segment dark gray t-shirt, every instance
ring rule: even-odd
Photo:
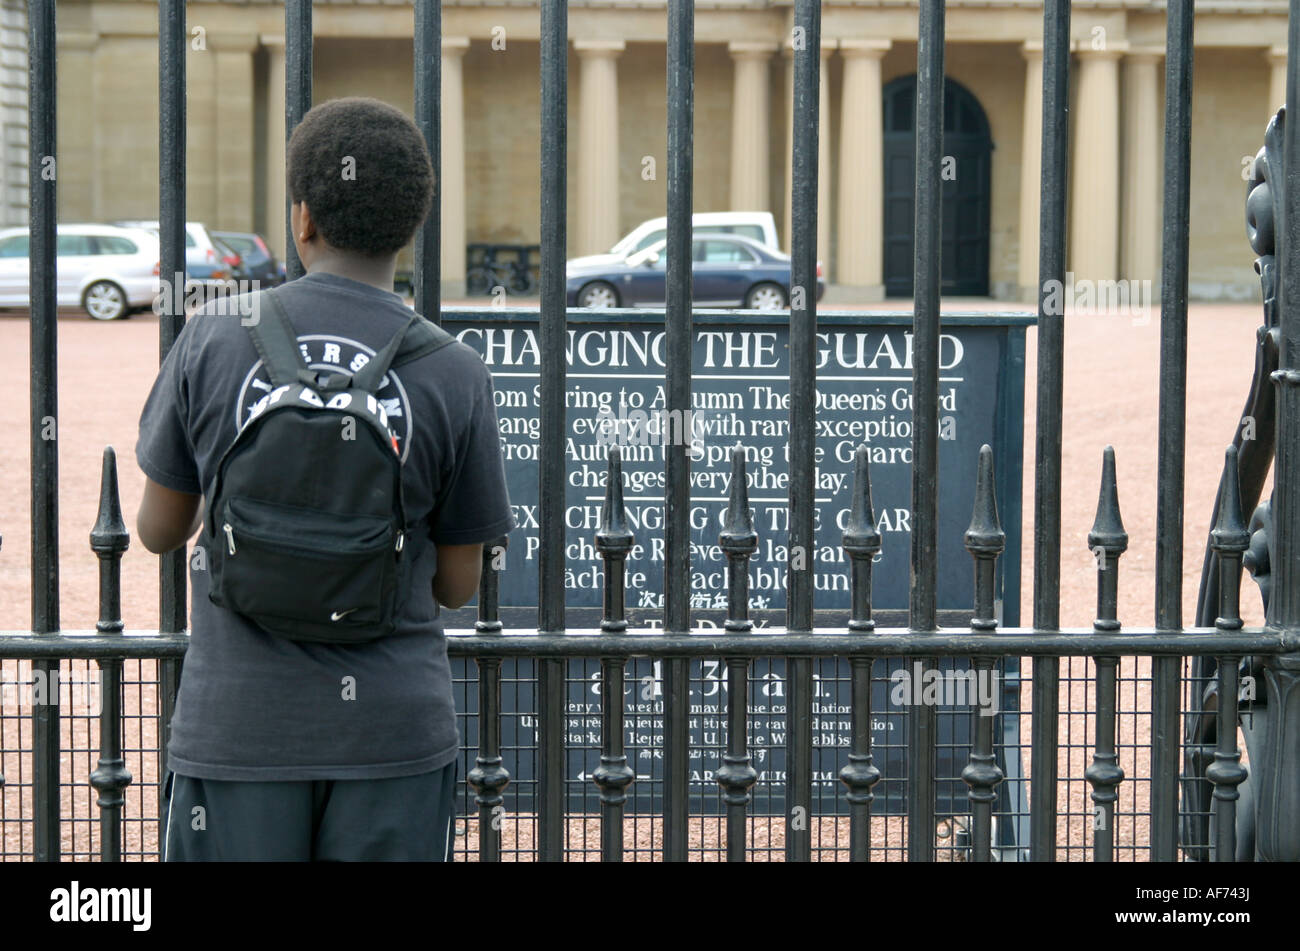
[[[191,635],[168,745],[169,767],[189,777],[228,780],[384,779],[443,768],[457,756],[459,744],[446,644],[430,584],[436,568],[436,543],[465,544],[491,541],[513,528],[502,463],[491,376],[475,350],[457,342],[391,371],[377,394],[398,434],[407,520],[427,522],[432,543],[421,546],[413,590],[393,636],[363,645],[302,644],[277,637],[208,600],[209,578],[201,552],[191,552],[192,611]],[[141,417],[136,459],[147,476],[169,489],[198,494],[211,485],[221,458],[251,406],[269,389],[268,377],[239,313],[227,301],[224,314],[209,304],[189,320],[163,364]],[[309,367],[353,372],[400,329],[412,313],[397,295],[339,276],[314,272],[277,290]]]

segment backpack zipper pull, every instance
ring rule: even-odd
[[[232,525],[228,522],[223,525],[225,534],[227,536],[228,548],[230,555],[236,554],[236,548],[234,538]]]
[[[399,532],[397,536],[395,548],[396,552],[399,553],[403,550],[404,544],[404,532]]]

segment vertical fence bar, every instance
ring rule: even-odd
[[[1276,448],[1273,503],[1273,572],[1268,609],[1268,627],[1293,632],[1300,628],[1300,159],[1300,126],[1293,111],[1288,108],[1282,130],[1285,165],[1277,247],[1279,320],[1281,331],[1279,369],[1271,376],[1277,392]],[[1266,713],[1270,740],[1260,763],[1252,763],[1252,771],[1262,778],[1256,807],[1258,857],[1265,861],[1300,861],[1300,783],[1297,779],[1296,734],[1300,727],[1300,658],[1288,656],[1266,659],[1265,668],[1269,698]],[[1291,0],[1288,32],[1287,103],[1300,105],[1300,0]]]
[[[185,252],[186,186],[186,31],[185,4],[180,0],[159,0],[159,92],[160,114],[159,143],[159,221],[161,281],[169,282],[168,305],[159,311],[159,359],[163,361],[185,324],[184,293],[187,278]],[[160,633],[177,633],[187,628],[186,551],[182,549],[159,556]],[[158,661],[159,693],[159,785],[159,842],[166,841],[161,819],[171,721],[183,668],[183,661]]]
[[[1093,786],[1094,818],[1094,861],[1113,862],[1115,804],[1118,798],[1117,788],[1124,776],[1116,751],[1117,656],[1100,656],[1095,659],[1096,671],[1096,736],[1093,762],[1085,769],[1085,778]],[[1121,630],[1117,615],[1118,581],[1118,558],[1127,549],[1128,537],[1122,523],[1118,501],[1114,449],[1107,445],[1103,458],[1103,470],[1096,518],[1087,540],[1097,564],[1097,615],[1093,630],[1099,633],[1113,633]]]
[[[54,0],[33,0],[29,4],[29,215],[30,237],[29,279],[30,295],[30,353],[32,576],[32,629],[35,634],[55,633],[60,629],[59,586],[57,397],[56,186],[54,167],[56,152],[56,33]],[[60,714],[58,690],[50,690],[45,703],[32,705],[33,742],[34,844],[36,861],[58,861],[61,853],[60,810]],[[32,674],[50,684],[60,671],[59,661],[33,661]]]
[[[866,862],[870,859],[872,790],[881,773],[873,762],[871,739],[871,679],[873,662],[870,657],[850,657],[852,739],[847,765],[840,770],[840,779],[848,788],[847,800],[850,804],[850,860],[856,862]],[[842,536],[842,545],[851,562],[851,616],[847,626],[852,633],[872,632],[875,626],[871,614],[872,559],[881,551],[882,539],[875,522],[871,495],[868,448],[863,444],[856,450],[853,493],[849,520]]]
[[[635,779],[635,772],[628,766],[624,743],[624,700],[625,660],[620,657],[601,658],[602,736],[601,762],[592,777],[600,792],[602,861],[619,862],[623,861],[624,839],[623,807],[627,798],[626,789]],[[609,450],[607,482],[600,526],[595,537],[595,547],[604,562],[602,633],[624,634],[628,626],[625,613],[625,561],[632,548],[634,537],[628,526],[622,488],[621,449],[613,445]]]
[[[1059,630],[1061,531],[1061,484],[1064,322],[1054,289],[1063,287],[1065,279],[1065,240],[1068,163],[1070,33],[1070,0],[1044,0],[1042,127],[1039,256],[1034,538],[1034,628],[1039,631]],[[1031,858],[1038,862],[1055,861],[1059,725],[1059,659],[1035,658],[1033,662],[1031,780]]]
[[[286,142],[311,106],[312,99],[313,41],[312,8],[311,0],[285,0],[285,126]],[[296,250],[291,217],[292,195],[286,195],[286,278],[293,280],[303,275],[304,270]]]
[[[986,685],[992,706],[986,709],[977,702],[972,705],[975,716],[975,737],[969,761],[961,776],[969,787],[969,798],[972,804],[972,857],[975,862],[991,862],[992,808],[998,797],[995,789],[1004,777],[993,753],[993,720],[999,691],[994,683],[994,657],[978,656],[973,659],[976,696],[983,701]],[[965,535],[965,546],[974,559],[974,612],[971,622],[972,633],[993,633],[998,622],[995,609],[996,561],[1005,548],[1005,534],[1001,527],[997,511],[992,448],[986,444],[980,449],[975,500],[971,524]]]
[[[796,0],[794,14],[796,28],[803,30],[803,42],[794,48],[791,265],[789,455],[789,521],[787,574],[787,630],[800,633],[813,631],[814,565],[816,361],[816,291],[819,118],[821,67],[821,5],[819,0]],[[811,857],[812,787],[812,660],[805,657],[788,658],[787,758],[785,855],[787,861],[808,861]]]
[[[757,779],[757,771],[752,767],[748,749],[748,732],[749,658],[742,654],[725,657],[728,680],[727,713],[728,746],[716,775],[722,790],[722,798],[727,807],[727,858],[729,862],[744,862],[747,856],[746,814],[751,788]],[[732,472],[729,490],[729,503],[718,542],[728,562],[728,609],[724,628],[728,634],[746,634],[754,630],[749,615],[749,587],[748,564],[759,543],[748,499],[744,450],[739,444],[732,451]]]
[[[908,627],[915,632],[934,632],[937,622],[938,392],[942,216],[943,111],[945,0],[921,0],[918,25],[915,184],[913,431],[911,577]],[[932,861],[935,838],[935,747],[936,711],[931,704],[913,704],[908,711],[908,861]],[[919,658],[922,676],[935,665],[933,658]]]
[[[415,88],[414,93],[415,122],[423,134],[431,159],[434,175],[434,198],[430,213],[416,234],[413,275],[414,309],[423,316],[437,323],[441,323],[440,304],[440,236],[442,185],[440,137],[441,116],[440,101],[441,79],[441,2],[437,0],[415,0],[414,61]]]
[[[692,244],[694,80],[694,0],[669,0],[667,48],[667,212],[666,311],[667,365],[665,369],[666,411],[670,418],[690,419],[692,391]],[[664,793],[664,860],[686,861],[688,839],[690,662],[684,658],[664,659],[665,744]],[[690,462],[685,439],[675,439],[664,446],[666,483],[665,492],[664,631],[684,634],[690,630]]]
[[[476,657],[479,680],[479,743],[475,766],[468,772],[467,781],[476,792],[475,800],[479,810],[479,857],[481,862],[499,862],[501,849],[500,829],[503,816],[503,792],[510,780],[509,772],[503,767],[500,746],[500,687],[501,659],[497,657]],[[503,536],[484,547],[476,630],[480,634],[500,634],[503,626],[499,618],[499,572],[504,566],[507,538]]]
[[[97,804],[101,811],[101,861],[120,862],[122,810],[125,802],[124,789],[133,779],[125,764],[122,749],[121,698],[123,660],[115,658],[99,660],[101,706],[99,718],[100,746],[97,766],[90,776],[90,783],[99,793]],[[129,537],[122,518],[118,489],[115,453],[111,446],[104,449],[98,515],[89,537],[91,547],[99,559],[100,617],[95,629],[102,634],[118,634],[122,633],[120,569],[122,557],[129,544]]]
[[[538,630],[548,633],[562,633],[565,629],[564,552],[565,457],[566,313],[565,265],[566,249],[567,115],[567,12],[564,0],[541,0],[541,129],[540,397],[541,407],[539,482],[540,533]],[[564,728],[567,663],[559,659],[538,660],[538,855],[543,862],[563,860],[565,835]]]
[[[1233,863],[1236,859],[1236,803],[1240,796],[1236,788],[1247,778],[1248,772],[1240,763],[1241,755],[1237,745],[1240,656],[1224,655],[1216,658],[1218,675],[1217,746],[1213,762],[1207,767],[1206,777],[1214,785],[1215,861]],[[1250,536],[1242,515],[1237,447],[1229,444],[1226,451],[1216,523],[1211,533],[1211,545],[1217,559],[1219,574],[1216,629],[1224,633],[1240,630],[1243,624],[1240,614],[1240,583],[1243,555],[1249,546]]]
[[[1183,525],[1186,422],[1186,376],[1193,50],[1194,0],[1172,0],[1167,7],[1167,28],[1163,260],[1162,265],[1156,576],[1156,628],[1174,632],[1182,629]],[[1180,689],[1183,658],[1170,656],[1152,658],[1151,829],[1151,861],[1173,861],[1177,858],[1178,782],[1180,751]]]

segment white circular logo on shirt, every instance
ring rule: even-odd
[[[376,355],[374,349],[351,339],[328,334],[315,334],[298,336],[300,352],[309,368],[314,371],[330,371],[353,374]],[[389,370],[375,394],[387,416],[390,429],[396,434],[402,462],[406,462],[413,425],[409,397],[395,371]],[[248,372],[240,388],[235,411],[236,430],[240,429],[250,418],[253,406],[273,389],[269,373],[260,359]]]

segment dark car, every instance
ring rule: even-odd
[[[260,286],[266,287],[276,286],[284,281],[283,269],[270,250],[264,239],[259,234],[213,231],[213,237],[233,249],[242,260],[243,269],[247,272],[248,279],[258,281]]]
[[[747,309],[778,310],[788,307],[790,292],[790,256],[744,236],[696,231],[693,237],[693,302],[696,306],[715,307],[739,306]],[[626,257],[598,262],[570,264],[566,272],[568,307],[664,307],[666,302],[666,239],[661,239]],[[825,288],[820,261],[817,266],[817,299],[821,299]]]

